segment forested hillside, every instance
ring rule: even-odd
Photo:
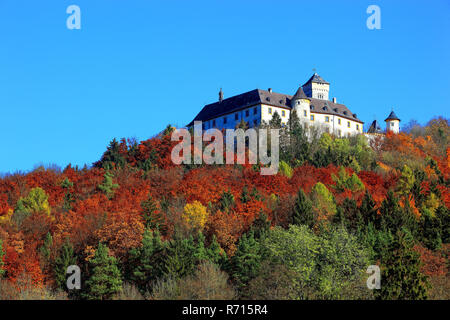
[[[113,140],[98,162],[89,167],[38,168],[28,173],[7,174],[0,178],[0,299],[449,299],[450,293],[448,272],[450,185],[450,148],[448,119],[435,118],[425,126],[413,125],[404,133],[375,137],[369,144],[363,135],[347,138],[336,138],[325,133],[308,140],[301,127],[293,126],[284,130],[280,157],[281,163],[278,175],[262,176],[258,165],[173,165],[170,152],[176,143],[171,141],[171,126],[155,138],[140,142],[131,139]],[[67,290],[66,271],[71,264],[81,267],[82,281],[81,290]],[[367,290],[368,265],[379,265],[381,269],[381,290]],[[270,126],[279,127],[275,120]]]

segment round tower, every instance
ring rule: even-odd
[[[396,134],[398,134],[400,129],[399,126],[400,121],[401,121],[396,115],[394,111],[392,111],[389,116],[385,119],[386,125],[386,132],[392,132]]]
[[[306,95],[301,86],[299,88],[291,100],[291,106],[292,110],[295,110],[301,123],[306,124],[310,123],[309,122],[310,116],[310,100]]]

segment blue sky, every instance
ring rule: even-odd
[[[135,137],[141,140],[151,137],[170,123],[180,126],[188,123],[205,104],[217,100],[218,89],[222,87],[226,97],[257,88],[291,94],[311,76],[313,68],[331,84],[331,97],[336,97],[367,123],[375,118],[382,121],[393,107],[404,125],[412,118],[424,123],[436,115],[448,116],[450,97],[450,0],[423,1],[335,0],[307,1],[261,0],[156,1],[146,0],[44,0],[40,1],[0,0],[0,173],[31,170],[36,164],[79,165],[90,164],[99,159],[109,141],[115,137]],[[76,3],[81,9],[81,30],[68,30],[66,26],[66,7]],[[366,26],[366,7],[376,3],[381,9],[381,30],[369,30]]]

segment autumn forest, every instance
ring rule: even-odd
[[[171,149],[178,143],[171,140],[172,126],[145,142],[132,139],[112,140],[97,162],[85,167],[39,167],[27,173],[12,173],[0,175],[0,300],[47,299],[105,300],[114,299],[166,300],[171,299],[281,299],[285,300],[322,299],[449,299],[450,166],[449,120],[441,117],[432,119],[425,126],[413,122],[399,134],[377,135],[368,140],[364,135],[341,138],[318,132],[307,136],[304,129],[293,122],[287,127],[282,127],[275,117],[268,126],[281,129],[280,167],[277,175],[260,175],[260,165],[174,165],[171,160]],[[368,290],[366,269],[371,265],[379,266],[381,273],[381,288]],[[81,272],[81,289],[67,288],[67,267],[77,265]]]

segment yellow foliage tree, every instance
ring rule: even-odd
[[[202,205],[199,201],[194,201],[193,203],[189,203],[184,207],[184,211],[182,216],[183,218],[191,227],[199,229],[203,229],[205,225],[208,218],[209,214],[206,207]]]
[[[11,209],[9,209],[5,215],[0,216],[0,224],[6,224],[10,222],[8,221],[10,221],[13,214],[13,210]]]

